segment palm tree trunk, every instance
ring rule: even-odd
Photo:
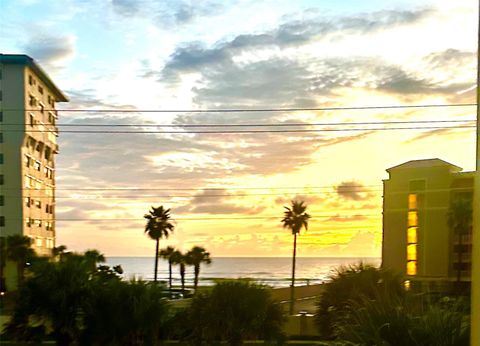
[[[200,269],[200,265],[199,264],[194,266],[194,289],[196,290],[198,285],[198,281]]]
[[[154,275],[154,281],[156,284],[157,280],[158,264],[159,242],[159,239],[156,239],[156,243],[155,258]]]
[[[169,261],[169,288],[172,289],[172,264],[170,260]]]
[[[294,307],[294,303],[295,275],[296,255],[296,253],[297,233],[294,233],[294,244],[293,249],[292,268],[292,276],[290,294],[290,303],[289,312],[291,316],[293,313]]]
[[[180,266],[181,283],[182,288],[182,292],[184,292],[185,288],[185,264],[181,263]]]

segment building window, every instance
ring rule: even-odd
[[[407,264],[407,275],[413,276],[417,274],[417,262],[415,261],[408,261]]]
[[[36,240],[35,245],[36,243],[36,247],[42,247],[43,245],[43,239],[41,237],[37,237]]]
[[[0,164],[3,164],[4,162],[4,157],[3,153],[0,153]]]
[[[33,78],[30,74],[28,77],[28,81],[29,85],[33,85]]]
[[[0,122],[3,122],[3,113],[4,112],[0,111]]]
[[[37,161],[35,161],[34,164],[34,169],[38,171],[41,171],[41,162]]]
[[[35,121],[34,114],[30,113],[29,114],[29,125],[33,127],[35,123]]]
[[[5,225],[5,218],[4,216],[0,216],[0,227],[4,227]]]
[[[418,229],[417,227],[409,227],[407,231],[407,244],[416,244],[418,239],[418,233],[417,235]]]
[[[408,197],[408,209],[410,210],[414,209],[417,209],[417,194],[409,194]]]
[[[416,261],[417,259],[417,244],[411,244],[407,245],[407,261]]]
[[[40,209],[41,207],[41,201],[40,200],[36,200],[35,202],[35,206]]]
[[[3,143],[3,133],[0,133],[0,143]],[[1,119],[0,121],[1,123]]]
[[[44,91],[43,87],[39,85],[38,84],[38,89],[39,93],[43,95]]]
[[[28,217],[25,219],[26,225],[26,227],[31,227],[32,221],[32,219]]]
[[[24,161],[25,165],[27,168],[30,167],[32,160],[32,159],[29,155],[25,155],[24,157]]]
[[[418,213],[415,211],[409,211],[408,214],[408,227],[417,227],[418,225]]]
[[[0,185],[4,185],[4,175],[2,174],[0,174]]]
[[[37,106],[37,102],[36,98],[32,95],[29,95],[29,104],[31,107],[35,107]]]
[[[5,204],[5,200],[3,195],[0,195],[0,206],[4,206]]]
[[[409,182],[409,187],[410,191],[423,191],[425,190],[426,182],[425,180],[413,180]]]
[[[31,198],[29,197],[25,197],[25,203],[26,207],[30,207],[31,203]]]

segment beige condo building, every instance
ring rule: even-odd
[[[457,270],[461,265],[461,280],[467,282],[471,277],[472,233],[463,235],[460,244],[457,235],[448,227],[447,216],[451,202],[459,198],[473,198],[473,189],[475,172],[463,172],[461,168],[445,161],[438,159],[427,159],[410,161],[388,169],[389,179],[384,180],[383,225],[382,267],[391,268],[404,275],[408,283],[432,290],[442,290],[452,282],[456,280]],[[462,259],[458,261],[459,249],[462,254]]]
[[[1,236],[19,234],[31,237],[34,250],[40,255],[49,255],[55,244],[55,156],[58,152],[57,138],[58,134],[56,125],[57,117],[55,106],[56,102],[67,102],[68,99],[34,60],[27,55],[16,55],[0,54],[0,230]]]

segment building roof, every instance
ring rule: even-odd
[[[56,96],[56,101],[61,102],[68,102],[69,100],[67,96],[56,86],[47,74],[32,58],[27,55],[19,54],[0,54],[0,63],[5,64],[23,65],[31,68],[42,81],[52,92]]]
[[[414,169],[419,168],[444,167],[449,167],[452,171],[457,172],[462,171],[462,168],[440,159],[434,158],[435,159],[430,159],[412,160],[401,164],[396,166],[391,167],[386,170],[388,172],[399,169]]]

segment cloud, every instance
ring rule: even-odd
[[[75,55],[75,37],[72,35],[64,35],[36,34],[31,36],[27,42],[22,46],[26,53],[43,65],[49,66],[50,68],[61,67]]]
[[[345,181],[336,186],[335,189],[338,195],[344,199],[347,200],[359,201],[363,201],[369,199],[373,195],[365,191],[365,186],[360,183],[356,181]]]
[[[257,214],[263,211],[266,208],[262,206],[242,206],[230,201],[231,199],[236,197],[235,194],[228,193],[226,189],[216,189],[214,190],[204,190],[194,196],[188,204],[175,209],[175,213],[187,213],[210,214]]]
[[[318,195],[312,195],[297,194],[292,197],[279,197],[275,199],[275,203],[278,205],[288,205],[290,204],[292,200],[303,201],[310,207],[313,205],[318,204],[324,201],[325,200],[323,197],[319,196],[321,194],[319,191]]]
[[[344,216],[337,214],[337,215],[330,217],[325,220],[327,222],[348,222],[363,221],[367,219],[367,217],[362,215]]]
[[[223,4],[211,1],[207,1],[195,2],[194,5],[185,1],[180,1],[130,0],[112,0],[111,4],[113,11],[117,14],[127,18],[141,18],[143,21],[148,20],[153,24],[169,30],[174,26],[176,27],[190,24],[199,17],[212,16],[219,14],[224,7]]]
[[[115,12],[124,16],[132,16],[137,14],[141,11],[139,10],[146,4],[142,1],[136,0],[111,0],[111,4]]]

